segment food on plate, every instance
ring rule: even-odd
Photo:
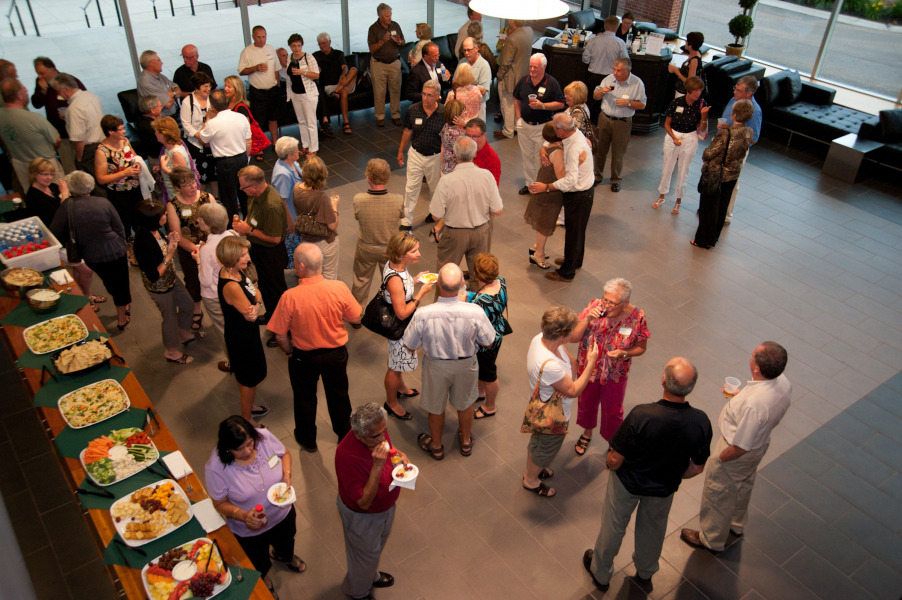
[[[100,340],[91,340],[83,344],[79,344],[62,351],[55,361],[55,365],[58,371],[63,374],[67,374],[89,368],[111,358],[112,354],[111,350],[106,341]]]
[[[118,382],[113,379],[107,379],[78,389],[60,398],[58,404],[64,418],[71,428],[82,428],[104,420],[121,413],[129,407],[129,400],[124,390]]]
[[[60,293],[54,290],[50,289],[40,289],[30,294],[30,298],[34,301],[39,302],[54,302],[60,298]]]
[[[43,281],[43,275],[35,269],[17,267],[15,268],[10,268],[4,277],[4,281],[9,285],[14,286],[29,286],[40,285]]]
[[[31,351],[36,354],[45,354],[66,347],[87,337],[88,331],[83,321],[75,315],[66,315],[48,320],[29,327],[24,333],[25,341]]]
[[[400,464],[393,470],[392,474],[393,478],[399,481],[406,481],[415,478],[418,474],[418,470],[416,466],[410,464],[406,466]]]
[[[274,504],[283,504],[291,498],[292,494],[292,487],[283,482],[275,485],[270,488],[270,498]]]
[[[104,435],[91,441],[82,454],[82,461],[87,472],[95,482],[101,485],[108,485],[127,478],[144,469],[158,459],[159,453],[147,435],[140,428],[124,428],[126,429],[113,430],[109,436]]]
[[[431,283],[433,284],[437,282],[438,276],[436,273],[423,273],[419,278],[422,283]]]
[[[186,523],[191,517],[188,504],[173,482],[166,481],[139,489],[129,496],[114,503],[111,509],[112,516],[120,533],[125,540],[149,540],[154,539]]]
[[[206,598],[216,595],[225,589],[230,584],[230,576],[219,553],[209,538],[201,538],[171,549],[144,567],[142,575],[147,593],[151,600],[178,600],[191,597]],[[187,569],[187,573],[196,570],[186,581],[178,581],[175,576],[180,575],[179,571]]]

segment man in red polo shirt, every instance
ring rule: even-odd
[[[492,147],[487,143],[486,134],[486,122],[479,118],[474,118],[466,123],[465,128],[466,135],[477,143],[477,152],[473,161],[475,165],[490,172],[495,177],[496,185],[500,185],[500,177],[501,165],[499,157]]]

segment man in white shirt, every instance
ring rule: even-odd
[[[491,217],[502,214],[503,204],[494,177],[489,171],[477,167],[473,162],[477,149],[477,143],[468,137],[459,137],[454,144],[454,153],[457,164],[454,170],[440,178],[430,205],[430,212],[435,222],[443,218],[445,226],[438,244],[437,259],[439,264],[451,263],[458,264],[462,255],[466,256],[468,270],[473,271],[476,254],[491,252]]]
[[[592,152],[585,137],[578,129],[569,113],[558,113],[553,118],[553,124],[556,135],[563,140],[564,161],[566,173],[564,177],[549,184],[534,182],[528,186],[531,193],[537,193],[558,190],[563,192],[565,220],[567,224],[565,237],[564,258],[554,261],[561,267],[556,271],[546,273],[545,277],[554,281],[571,281],[575,276],[575,270],[582,267],[585,245],[585,233],[594,201],[594,184]]]
[[[204,143],[208,143],[216,160],[220,202],[226,207],[231,219],[238,213],[239,199],[238,171],[248,165],[248,157],[251,152],[251,132],[248,120],[242,115],[229,110],[229,102],[223,90],[216,90],[210,94],[210,103],[213,110],[207,112],[207,120],[197,133],[198,138]]]
[[[160,101],[163,107],[160,116],[171,116],[179,120],[177,99],[181,97],[181,91],[178,86],[162,74],[163,63],[155,51],[149,50],[142,52],[139,62],[143,70],[139,75],[137,81],[138,98],[145,96],[156,96]]]
[[[467,10],[468,20],[459,30],[454,50],[454,55],[459,59],[464,58],[464,54],[462,48],[462,43],[468,35],[468,29],[471,23],[477,22],[481,22],[483,15],[468,7]]]
[[[475,39],[471,37],[467,37],[462,44],[462,51],[468,63],[471,67],[476,80],[475,84],[482,94],[482,101],[478,117],[485,122],[486,114],[486,103],[489,98],[492,77],[490,64],[481,56]]]
[[[724,550],[730,535],[741,537],[748,515],[748,508],[758,466],[769,446],[771,432],[779,423],[790,406],[792,386],[783,373],[788,359],[786,349],[774,341],[764,341],[756,348],[750,360],[751,381],[726,403],[720,414],[719,423],[722,435],[709,459],[700,511],[700,530],[682,529],[680,538],[689,545],[717,552]]]
[[[240,56],[238,67],[239,75],[247,76],[250,86],[248,97],[250,107],[256,121],[260,124],[268,123],[268,127],[272,141],[278,140],[278,116],[283,99],[279,85],[279,64],[274,47],[266,43],[267,35],[265,28],[259,25],[253,28],[252,35],[254,42],[243,50]]]
[[[618,193],[621,188],[621,174],[623,159],[631,136],[632,118],[636,111],[645,108],[647,100],[644,84],[641,79],[631,74],[631,60],[627,57],[620,57],[614,60],[613,73],[603,79],[593,92],[593,99],[602,101],[598,119],[599,141],[596,151],[595,179],[599,184],[602,180],[604,167],[609,149],[611,152],[611,190]]]
[[[100,126],[100,121],[104,115],[100,99],[93,93],[80,89],[77,81],[72,75],[61,73],[52,80],[51,84],[68,103],[68,108],[66,114],[66,129],[73,147],[77,169],[93,175],[95,153],[99,144],[106,137]]]

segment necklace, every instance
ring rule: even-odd
[[[263,492],[265,488],[265,480],[262,473],[258,467],[256,470],[261,479],[261,487],[257,488],[253,481],[244,473],[244,469],[240,468],[239,467],[238,471],[242,476],[255,491]],[[255,452],[253,461],[247,465],[235,465],[241,467],[246,467],[249,471],[251,466],[255,465],[257,457]]]

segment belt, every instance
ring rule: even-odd
[[[429,357],[431,361],[432,360],[441,360],[445,361],[458,360],[458,361],[462,360],[466,360],[474,357],[471,355],[469,356],[447,359],[433,358]]]
[[[606,113],[605,114],[602,110],[602,114],[610,120],[615,121],[626,121],[632,118],[630,117],[617,117],[611,116]]]
[[[248,155],[244,152],[241,153],[229,156],[214,157],[218,160],[224,160],[236,158],[240,156],[246,156]]]
[[[391,64],[397,61],[398,59],[399,58],[395,58],[389,61],[390,60],[383,60],[373,56],[370,57],[377,62],[385,64]]]
[[[457,227],[451,226],[446,223],[443,225],[446,227],[457,230],[473,230],[478,229],[484,226],[488,223],[488,221],[481,224],[472,226],[473,227]]]
[[[524,123],[532,126],[543,125],[548,121],[542,122],[533,122],[524,120]]]
[[[442,151],[440,150],[430,153],[424,152],[415,147],[412,148],[417,151],[417,153],[421,155],[421,156],[428,157],[433,156],[440,153]]]

